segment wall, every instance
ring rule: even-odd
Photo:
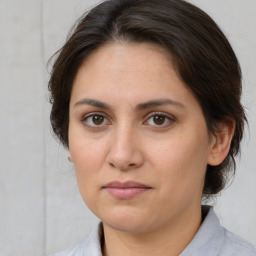
[[[72,167],[67,160],[67,152],[54,140],[50,131],[49,118],[49,109],[47,89],[48,72],[46,68],[48,59],[64,42],[71,25],[84,11],[97,3],[97,1],[67,0],[0,0],[0,29],[1,33],[0,44],[1,55],[0,62],[0,118],[1,122],[0,131],[0,256],[28,255],[39,256],[47,255],[67,247],[85,238],[91,229],[98,220],[90,212],[83,203],[78,192]],[[256,36],[254,32],[256,25],[255,11],[256,5],[255,0],[194,0],[193,2],[206,11],[214,18],[228,36],[240,60],[244,76],[244,86],[243,103],[247,110],[250,126],[250,131],[243,142],[241,158],[238,165],[237,175],[231,187],[224,191],[216,204],[216,210],[224,226],[256,244],[256,188],[255,184],[256,174],[254,166],[256,135],[256,91],[255,82]]]

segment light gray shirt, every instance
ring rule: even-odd
[[[200,228],[190,243],[180,255],[181,256],[256,256],[256,249],[253,245],[241,238],[235,234],[227,230],[221,226],[219,220],[212,207],[208,206],[202,206],[203,216],[205,215],[203,222],[200,227]],[[99,223],[93,230],[89,236],[88,239],[83,242],[78,244],[72,248],[62,252],[52,255],[53,256],[102,256],[101,249],[101,242],[103,234],[103,230],[102,223]]]

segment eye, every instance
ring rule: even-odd
[[[86,126],[93,127],[102,127],[102,126],[110,124],[110,123],[107,119],[107,118],[102,115],[98,114],[91,114],[87,116],[85,116],[82,120],[82,121]]]
[[[161,113],[155,113],[149,117],[146,121],[146,124],[153,126],[166,127],[170,125],[174,122],[174,118],[168,115]]]

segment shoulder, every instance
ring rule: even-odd
[[[224,235],[225,233],[224,239],[220,253],[220,256],[230,255],[235,256],[256,256],[256,247],[250,243],[234,233],[224,228]]]
[[[51,255],[52,256],[83,256],[83,249],[86,245],[86,241],[82,241],[84,242],[79,243],[72,247],[68,249],[67,249],[64,251]]]
[[[215,255],[222,256],[256,256],[256,248],[251,244],[237,235],[229,231],[221,226],[219,219],[215,212],[211,206],[202,206],[202,214],[204,219],[197,233],[191,242],[183,252],[180,256],[200,256],[198,255],[209,256]]]
[[[101,251],[101,241],[103,237],[103,230],[102,223],[99,223],[91,232],[89,236],[86,240],[81,242],[70,248],[62,252],[57,253],[50,256],[102,256]]]

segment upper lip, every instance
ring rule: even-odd
[[[150,188],[150,187],[144,184],[138,182],[132,181],[121,182],[117,181],[112,181],[114,182],[109,182],[109,183],[103,186],[103,188]]]

